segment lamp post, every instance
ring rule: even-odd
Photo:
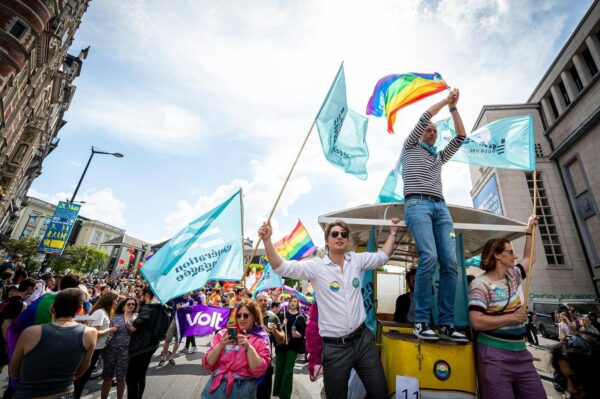
[[[85,176],[92,159],[95,154],[101,154],[110,155],[114,156],[118,158],[123,158],[124,156],[123,154],[119,153],[113,153],[102,151],[97,150],[93,147],[91,147],[91,154],[87,163],[81,176],[74,192],[71,198],[70,203],[73,203],[75,199],[82,182]]]

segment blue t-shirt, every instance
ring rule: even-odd
[[[172,316],[175,317],[175,314],[178,307],[184,307],[193,306],[194,302],[192,298],[177,297],[172,300]]]

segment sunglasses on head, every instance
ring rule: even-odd
[[[241,318],[245,319],[249,319],[251,315],[248,313],[237,313],[236,315],[236,319],[240,319]]]
[[[341,236],[341,238],[346,239],[348,238],[349,233],[345,231],[331,231],[330,234],[331,237],[336,238],[339,236]]]

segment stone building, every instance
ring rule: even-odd
[[[10,235],[25,196],[34,179],[41,174],[43,160],[58,144],[58,132],[66,122],[63,117],[69,106],[75,92],[74,79],[80,74],[82,63],[89,49],[83,49],[77,57],[67,54],[90,0],[12,0],[2,2],[0,6],[0,233]]]
[[[533,114],[536,146],[537,174],[537,213],[540,217],[540,226],[536,242],[537,260],[531,282],[530,299],[566,300],[591,299],[599,296],[600,264],[600,176],[597,157],[600,151],[600,1],[595,1],[557,56],[525,104],[483,106],[474,129],[501,118],[516,115]],[[475,207],[492,211],[523,221],[531,214],[533,205],[533,173],[472,166],[470,170],[473,187],[471,193]],[[524,243],[522,238],[514,247],[520,255]]]

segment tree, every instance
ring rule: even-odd
[[[73,245],[71,246],[67,246],[61,256],[51,256],[49,261],[48,266],[57,272],[63,272],[67,269],[82,274],[89,273],[95,269],[99,269],[100,270],[106,267],[109,259],[109,255],[93,247],[81,245]]]
[[[11,239],[1,244],[2,248],[7,252],[13,255],[17,254],[21,255],[22,259],[25,264],[27,269],[31,270],[39,268],[40,263],[37,259],[39,255],[37,251],[39,240],[33,237],[25,237],[20,239]]]

